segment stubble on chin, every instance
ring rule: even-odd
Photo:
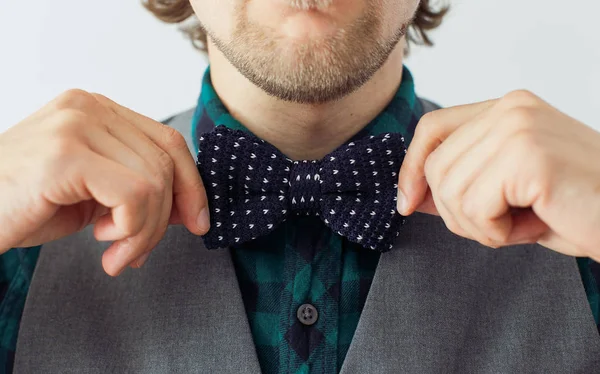
[[[396,34],[386,40],[380,38],[381,19],[377,11],[372,8],[352,25],[340,31],[337,35],[325,40],[316,40],[294,45],[285,40],[281,40],[247,18],[245,5],[237,11],[238,17],[231,41],[225,42],[211,35],[212,41],[236,69],[249,80],[268,94],[282,100],[306,104],[321,104],[339,99],[351,93],[366,83],[385,62],[390,53],[406,31],[406,24],[399,28]],[[324,5],[333,0],[282,0],[300,7]]]

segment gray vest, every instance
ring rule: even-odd
[[[440,218],[418,213],[410,217],[395,248],[382,255],[363,311],[341,373],[600,373],[600,341],[575,260],[536,245],[524,245],[493,250],[452,234]],[[96,243],[90,227],[70,237],[45,245],[40,256],[26,303],[19,334],[14,373],[210,373],[241,374],[261,373],[229,250],[207,251],[201,240],[180,226],[172,226],[141,270],[128,270],[117,278],[108,277],[101,268],[101,256],[108,244]],[[182,132],[192,150],[189,127],[192,111],[173,117],[169,124]]]

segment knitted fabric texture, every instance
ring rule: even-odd
[[[292,161],[271,145],[251,134],[219,125],[215,130],[200,137],[197,166],[205,185],[211,212],[211,229],[204,237],[205,244],[209,249],[221,248],[255,239],[272,231],[291,214],[320,216],[325,224],[340,235],[367,248],[383,252],[392,248],[394,239],[399,235],[399,229],[405,219],[396,212],[397,174],[406,152],[403,135],[396,133],[387,133],[369,137],[345,144],[321,160]]]

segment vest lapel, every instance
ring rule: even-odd
[[[597,371],[600,363],[600,341],[584,291],[575,260],[536,245],[521,246],[494,250],[454,235],[448,231],[440,218],[417,213],[409,219],[397,248],[382,255],[372,286],[352,343],[342,368],[341,374],[363,373],[588,373]]]
[[[209,251],[204,248],[201,239],[191,234],[184,227],[171,227],[142,270],[129,270],[115,279],[103,273],[100,260],[106,244],[98,244],[93,237],[91,228],[65,239],[45,245],[42,250],[32,282],[22,320],[16,356],[15,373],[246,373],[259,373],[260,369],[229,251]]]

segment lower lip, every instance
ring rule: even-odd
[[[284,0],[278,0],[277,9],[284,16],[284,20],[281,25],[281,29],[288,37],[300,39],[307,37],[316,36],[324,37],[337,32],[336,21],[327,11],[333,8],[331,5],[324,9],[299,9],[292,6]]]
[[[323,7],[310,6],[309,8],[301,8],[297,6],[290,4],[290,0],[278,0],[279,3],[283,6],[299,11],[312,11],[310,10],[319,11],[324,11],[331,6],[334,2],[334,0],[331,0],[327,6]]]
[[[311,7],[307,9],[298,7],[291,4],[289,0],[270,0],[269,3],[271,3],[268,7],[270,11],[274,11],[279,12],[287,16],[288,15],[298,13],[321,14],[325,15],[334,11],[337,3],[336,1],[330,1],[328,5],[324,7]],[[265,5],[267,5],[265,1]]]

